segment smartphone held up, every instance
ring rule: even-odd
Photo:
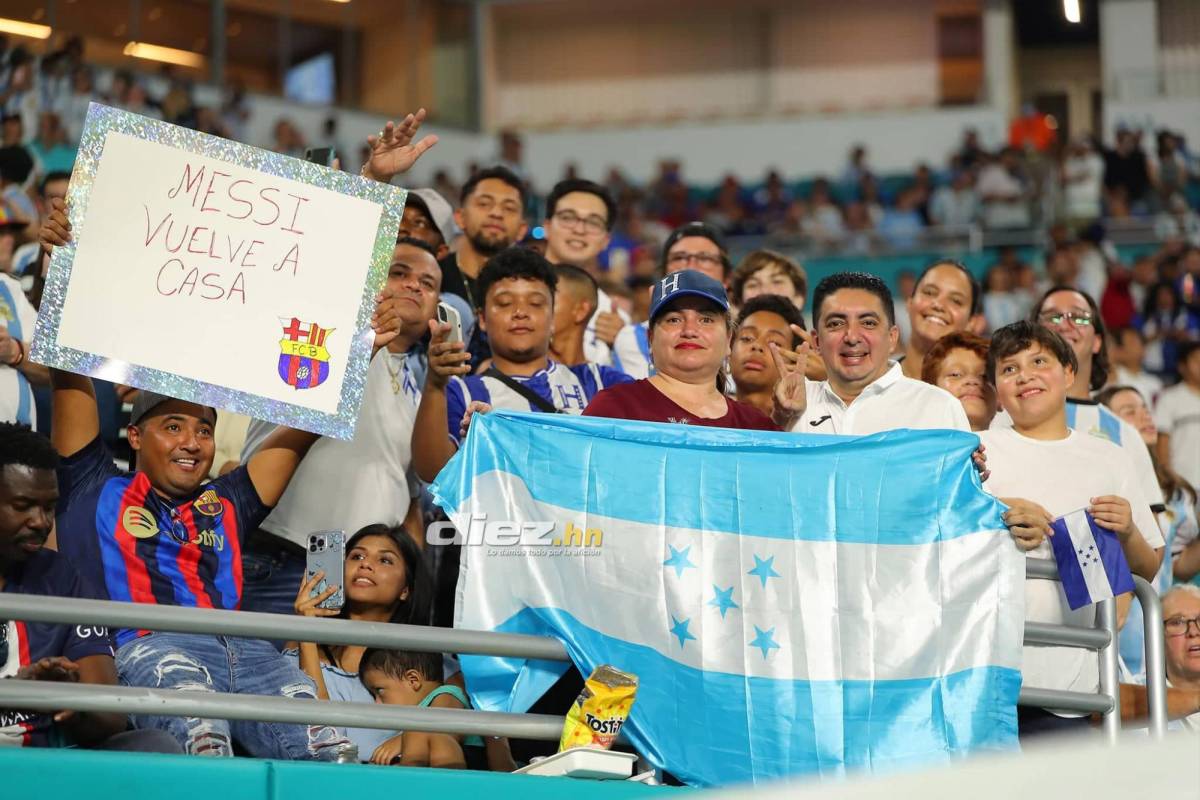
[[[341,608],[344,603],[344,588],[343,584],[345,553],[345,533],[339,530],[315,532],[309,536],[306,557],[306,582],[310,580],[318,573],[324,573],[323,577],[311,591],[310,597],[319,596],[332,586],[336,586],[336,591],[317,605],[321,608],[336,610]]]

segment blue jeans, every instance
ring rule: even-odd
[[[314,684],[293,661],[289,661],[264,640],[193,634],[153,633],[121,646],[115,660],[122,685],[184,691],[250,694],[316,699]],[[255,758],[335,761],[338,747],[348,741],[340,730],[329,726],[203,719],[191,717],[134,716],[135,728],[163,730],[172,735],[188,755],[233,756],[232,739],[236,739]]]
[[[302,548],[285,548],[279,539],[256,532],[251,534],[244,548],[242,557],[243,573],[243,589],[241,610],[292,615],[294,611],[294,604],[305,574],[306,557]]]

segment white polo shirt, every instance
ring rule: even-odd
[[[793,432],[853,435],[866,435],[894,429],[951,429],[971,432],[970,424],[959,400],[941,388],[905,376],[897,362],[881,377],[867,387],[847,406],[826,381],[819,382],[807,381],[807,409],[798,421],[789,429]]]

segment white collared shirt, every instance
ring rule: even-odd
[[[826,382],[807,381],[807,409],[798,421],[790,428],[791,432],[854,435],[866,435],[894,429],[953,429],[970,432],[970,424],[959,400],[943,389],[904,376],[900,364],[896,363],[883,375],[864,389],[861,394],[847,406]]]

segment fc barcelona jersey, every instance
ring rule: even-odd
[[[83,575],[105,591],[110,600],[232,610],[239,607],[242,589],[241,548],[245,533],[256,529],[270,511],[260,500],[244,466],[202,486],[191,497],[169,500],[154,492],[146,473],[119,471],[99,437],[76,454],[63,460],[59,470],[59,492],[66,502],[60,505],[57,523],[59,549]],[[115,634],[118,647],[146,632],[122,629]]]

